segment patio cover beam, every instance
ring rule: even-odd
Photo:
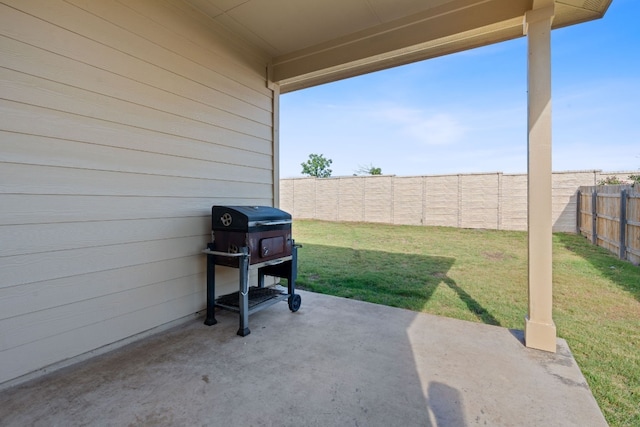
[[[271,64],[271,78],[283,84],[282,93],[325,82],[361,74],[405,63],[429,58],[514,38],[521,36],[522,15],[530,8],[531,0],[454,0],[429,9],[424,12],[361,31],[308,48],[274,58]]]
[[[533,9],[525,14],[523,30],[528,40],[528,277],[528,314],[525,319],[525,343],[527,347],[553,352],[556,352],[556,328],[552,318],[552,177],[551,148],[552,144],[551,113],[551,59],[550,36],[554,10],[554,0],[535,0]]]

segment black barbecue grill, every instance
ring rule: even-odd
[[[217,323],[215,316],[215,307],[231,310],[239,313],[240,323],[238,335],[245,336],[250,333],[248,326],[248,316],[259,310],[286,299],[292,312],[296,312],[300,308],[301,300],[300,295],[295,294],[295,283],[297,275],[297,248],[291,236],[291,215],[276,208],[263,206],[212,206],[212,241],[204,252],[207,256],[207,313],[205,324],[210,325]],[[215,292],[215,264],[239,269],[239,291],[216,299]],[[264,275],[286,278],[288,282],[287,292],[274,288],[264,288]],[[249,287],[249,276],[251,271],[257,271],[258,287]]]

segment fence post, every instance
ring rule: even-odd
[[[363,222],[366,222],[366,188],[367,178],[363,176],[362,195],[362,209],[361,213]]]
[[[390,191],[391,191],[390,212],[390,221],[391,225],[396,223],[395,218],[395,176],[392,176],[391,179]]]
[[[462,181],[461,174],[457,174],[457,224],[457,228],[462,228],[462,219],[463,215],[462,208]]]
[[[576,231],[578,235],[581,235],[581,200],[582,192],[580,188],[579,188],[576,195]]]
[[[503,219],[503,188],[502,190],[503,182],[503,173],[498,171],[497,176],[498,183],[497,181],[498,188],[497,191],[497,229],[502,231],[503,227],[502,225]]]
[[[427,187],[426,181],[427,177],[426,176],[422,176],[421,182],[422,186],[422,192],[421,197],[422,197],[421,218],[421,224],[422,226],[426,225],[426,185]]]
[[[591,209],[592,207],[592,243],[597,246],[597,190],[594,189],[592,195],[592,204]]]
[[[620,259],[626,259],[626,226],[627,220],[626,216],[627,200],[627,189],[622,189],[620,196],[620,223],[619,256]]]

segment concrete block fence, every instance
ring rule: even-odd
[[[396,224],[439,226],[507,230],[527,230],[527,175],[497,173],[409,176],[351,176],[324,178],[289,178],[280,180],[280,208],[291,213],[295,219],[309,219]],[[623,180],[635,172],[603,172],[599,170],[557,172],[553,173],[553,231],[576,232],[576,205],[577,193],[580,186],[596,185],[599,180],[609,176],[617,176]]]

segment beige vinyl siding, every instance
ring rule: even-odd
[[[266,85],[266,59],[231,37],[198,12],[178,0],[134,0],[112,1],[74,0],[6,0],[0,4],[0,383],[110,344],[195,313],[205,308],[205,260],[201,252],[210,238],[210,207],[215,204],[273,205],[273,93]],[[235,290],[237,270],[220,268],[218,278],[222,293]]]

